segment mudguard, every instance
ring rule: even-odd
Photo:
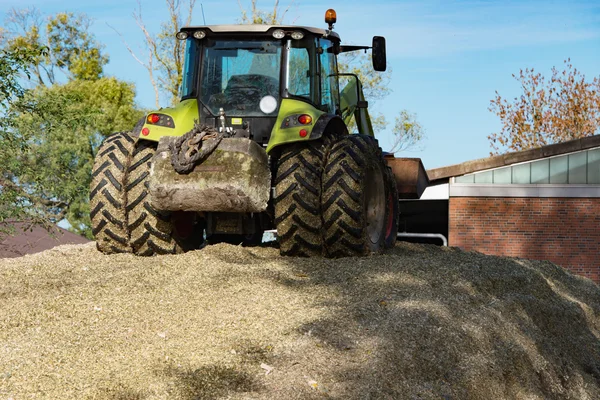
[[[346,125],[340,116],[328,114],[324,114],[318,119],[313,128],[310,135],[311,140],[319,139],[326,131],[330,131],[335,133],[342,134],[349,133]]]

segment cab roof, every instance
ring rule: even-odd
[[[332,37],[340,41],[339,35],[335,32],[323,29],[303,26],[283,25],[273,25],[251,24],[237,24],[235,25],[219,25],[197,26],[189,26],[181,28],[181,31],[192,32],[198,30],[208,30],[214,33],[266,33],[271,30],[280,29],[287,31],[302,30],[318,36],[328,37]]]

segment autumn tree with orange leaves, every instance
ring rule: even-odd
[[[552,67],[552,76],[548,79],[533,69],[520,70],[519,76],[513,74],[514,78],[520,82],[523,92],[521,96],[510,101],[504,99],[496,90],[496,96],[490,103],[489,110],[500,117],[502,125],[501,131],[488,136],[492,149],[491,155],[528,149],[593,135],[600,132],[600,77],[596,77],[591,81],[586,81],[585,76],[572,65],[570,59],[564,61],[565,67],[561,72],[556,67]]]

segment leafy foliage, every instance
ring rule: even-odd
[[[585,76],[572,65],[570,59],[566,59],[564,70],[560,71],[555,67],[552,68],[552,74],[549,79],[531,69],[520,70],[519,75],[512,75],[520,83],[523,91],[521,96],[510,101],[504,98],[497,92],[495,98],[491,100],[489,109],[500,118],[502,125],[501,131],[488,136],[494,154],[527,149],[593,135],[599,132],[600,126],[600,77],[596,77],[591,81],[586,81]]]
[[[7,143],[7,137],[2,137],[2,165],[9,165],[3,172],[3,181],[13,186],[17,203],[54,224],[66,218],[75,232],[91,237],[88,198],[88,190],[91,178],[90,174],[96,151],[104,136],[116,130],[130,129],[141,115],[133,106],[134,91],[131,85],[119,81],[114,78],[102,78],[94,81],[75,80],[64,85],[40,86],[26,93],[12,108],[14,115],[11,143]],[[12,148],[11,144],[18,144],[20,148]],[[12,150],[6,153],[5,146]]]
[[[108,57],[101,54],[101,47],[94,39],[88,30],[91,22],[88,17],[82,14],[76,15],[72,13],[59,13],[54,18],[50,18],[46,27],[49,48],[56,66],[67,69],[72,75],[73,79],[78,79],[89,80],[98,79],[102,74],[103,67],[108,61]]]
[[[24,49],[37,56],[29,60],[29,68],[36,78],[38,84],[53,84],[58,81],[57,72],[61,72],[69,79],[84,79],[89,80],[98,79],[102,74],[103,67],[108,61],[108,56],[102,54],[102,47],[88,30],[92,22],[85,14],[59,13],[52,17],[48,17],[45,24],[41,22],[39,12],[35,9],[11,9],[7,15],[6,25],[10,29],[2,31],[2,39],[5,49],[9,50]]]
[[[6,171],[14,171],[16,166],[11,158],[12,155],[17,154],[23,150],[23,143],[19,142],[11,128],[14,122],[14,115],[11,111],[12,104],[20,99],[25,93],[19,81],[20,73],[28,73],[27,67],[38,54],[34,53],[28,47],[10,50],[0,50],[0,111],[2,115],[0,119],[0,167],[3,172],[0,176],[0,222],[17,219],[22,219],[26,213],[26,208],[20,207],[17,187],[10,181],[5,180]],[[8,231],[3,225],[0,229],[0,234],[4,234]]]
[[[27,220],[48,226],[65,219],[69,222],[73,231],[91,237],[88,198],[88,191],[95,152],[104,137],[117,130],[129,130],[141,116],[134,103],[135,92],[132,85],[113,78],[102,78],[102,69],[109,58],[101,54],[101,46],[88,31],[90,21],[84,14],[61,13],[47,19],[46,25],[42,25],[36,10],[13,10],[9,12],[8,25],[13,27],[13,31],[3,31],[0,65],[0,103],[5,115],[0,121],[0,220],[12,219]],[[38,84],[33,89],[23,90],[22,83],[26,77]],[[62,72],[68,80],[64,85],[57,82],[57,72]]]
[[[240,24],[249,24],[270,25],[281,24],[286,14],[289,10],[292,4],[292,1],[282,13],[280,9],[279,0],[274,0],[273,11],[266,11],[258,8],[257,0],[251,0],[250,12],[244,8],[239,0],[237,1],[241,11]]]
[[[405,110],[401,110],[395,120],[395,125],[393,129],[393,133],[395,137],[393,145],[389,151],[392,153],[404,151],[416,148],[422,141],[425,136],[425,131],[422,125],[418,121],[415,114]]]
[[[27,48],[18,48],[14,49],[7,49],[0,50],[0,105],[5,111],[14,99],[22,96],[24,91],[18,80],[21,72],[28,74],[27,68],[39,54]]]

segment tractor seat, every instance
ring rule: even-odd
[[[234,75],[230,78],[224,91],[227,102],[231,104],[256,104],[257,109],[260,101],[264,96],[269,95],[278,98],[278,84],[277,79],[269,76],[257,74],[248,74],[244,75]]]

